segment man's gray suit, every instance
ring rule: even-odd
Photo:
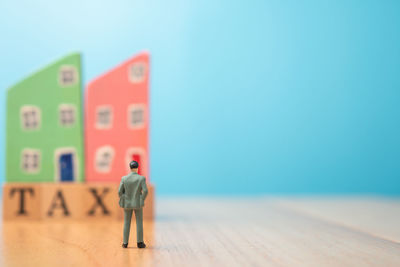
[[[130,227],[132,215],[133,210],[135,212],[137,232],[137,242],[143,242],[143,213],[142,209],[144,205],[144,202],[148,192],[146,181],[145,177],[140,175],[135,172],[131,172],[131,173],[123,177],[122,177],[118,193],[120,198],[119,203],[120,207],[124,208],[124,219],[123,242],[125,244],[127,244],[129,240]]]

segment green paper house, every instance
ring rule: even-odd
[[[6,182],[47,182],[70,181],[83,181],[84,166],[82,116],[82,101],[81,58],[79,54],[73,54],[63,58],[26,78],[9,89],[7,95],[6,156]]]

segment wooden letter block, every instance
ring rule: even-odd
[[[91,219],[123,219],[123,209],[119,207],[118,183],[107,182],[91,183],[6,183],[3,188],[3,216],[5,220],[20,219],[30,220],[35,219],[58,220],[67,220],[80,219],[84,220]],[[148,193],[143,210],[143,216],[144,220],[154,220],[154,202],[155,194],[153,185],[148,184]]]
[[[90,182],[85,184],[85,188],[83,193],[84,215],[85,219],[111,219],[109,218],[118,219],[119,204],[118,189],[119,184],[115,183],[102,183]]]
[[[155,189],[153,185],[148,183],[148,192],[149,190],[147,197],[145,201],[145,205],[143,209],[143,216],[144,220],[154,220],[155,208]]]
[[[23,219],[27,220],[38,219],[40,218],[40,203],[41,189],[40,184],[26,183],[6,183],[3,187],[3,217],[5,220],[16,219]]]
[[[54,220],[61,219],[82,219],[85,208],[83,204],[83,192],[85,189],[85,184],[75,183],[45,183],[40,187],[42,187],[41,194],[41,218],[44,219]]]

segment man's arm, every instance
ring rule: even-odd
[[[119,197],[123,196],[121,195],[125,193],[125,190],[123,182],[123,178],[122,178],[120,183],[118,193]]]
[[[146,199],[148,192],[147,186],[146,184],[146,180],[144,177],[141,181],[141,185],[142,191],[141,197],[144,204],[144,200]]]

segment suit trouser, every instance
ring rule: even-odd
[[[129,240],[130,229],[132,214],[133,210],[135,213],[136,222],[137,238],[137,242],[143,242],[143,213],[142,208],[138,208],[140,209],[124,209],[124,219],[123,240],[123,244],[127,244]]]

